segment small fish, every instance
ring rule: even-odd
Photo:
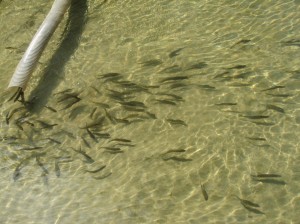
[[[86,130],[89,136],[97,143],[98,142],[97,139],[93,133],[87,128]]]
[[[124,142],[128,142],[126,143],[131,142],[131,140],[120,138],[113,138],[115,139],[111,139],[110,142],[113,141]]]
[[[112,115],[104,108],[105,113],[107,118],[111,121],[111,123],[115,124],[116,122]]]
[[[48,173],[43,172],[41,175],[41,176],[43,179],[44,184],[47,185],[48,185],[49,182],[48,177]]]
[[[106,150],[115,151],[121,151],[121,148],[115,147],[100,147],[106,149]]]
[[[188,79],[188,77],[186,76],[173,76],[175,77],[170,77],[162,79],[161,82],[162,83],[166,82],[179,81]]]
[[[245,137],[251,140],[260,141],[266,141],[266,139],[261,137]]]
[[[36,156],[36,161],[39,166],[40,166],[43,171],[43,173],[48,174],[49,174],[49,172],[45,167],[41,161],[38,159],[41,157]]]
[[[60,177],[61,173],[59,165],[59,163],[56,159],[55,164],[55,173],[57,177]]]
[[[245,65],[237,65],[232,67],[226,68],[231,70],[234,69],[242,69],[248,67]]]
[[[102,125],[105,119],[105,117],[103,116],[97,119],[98,120],[93,121],[90,123],[85,123],[87,124],[83,127],[78,127],[81,129],[87,129],[97,127]]]
[[[260,205],[256,203],[254,203],[248,200],[242,199],[235,195],[234,195],[238,200],[239,198],[239,202],[240,201],[242,205],[246,206],[255,207],[260,207]]]
[[[120,73],[116,73],[112,72],[113,73],[107,73],[99,76],[98,79],[104,79],[105,81],[109,81],[121,79],[121,75]]]
[[[206,201],[208,200],[208,195],[206,190],[203,184],[201,184],[201,189],[203,196]]]
[[[135,145],[134,144],[122,143],[117,143],[113,146],[119,146],[130,147],[134,147]]]
[[[98,180],[103,179],[108,177],[113,173],[111,172],[107,174],[102,176],[97,177],[93,177],[93,178]]]
[[[87,172],[91,173],[95,173],[99,172],[105,168],[107,166],[105,165],[104,165],[99,168],[95,170],[84,170]]]
[[[176,73],[182,71],[182,68],[178,65],[175,65],[168,67],[160,71],[160,73]]]
[[[268,104],[266,106],[267,110],[268,109],[276,111],[280,113],[285,113],[284,109],[274,105]]]
[[[146,106],[143,102],[137,101],[128,101],[126,102],[121,102],[119,103],[125,106],[134,107],[139,107],[146,108]]]
[[[184,121],[177,119],[165,119],[172,125],[180,125],[187,126],[187,125]]]
[[[220,103],[214,104],[217,106],[233,106],[237,105],[237,103],[225,102],[224,103]]]
[[[300,47],[300,40],[298,39],[292,39],[287,41],[281,42],[287,46],[296,46]]]
[[[29,151],[34,150],[41,149],[44,147],[34,146],[32,147],[26,147],[19,149],[22,150]]]
[[[41,126],[42,129],[50,129],[57,125],[58,124],[50,124],[44,121],[40,120],[36,120]]]
[[[172,149],[170,150],[166,151],[168,152],[163,153],[163,155],[170,153],[182,153],[186,151],[185,149]]]
[[[178,56],[180,51],[181,51],[185,48],[179,48],[173,51],[169,54],[169,58],[172,58]]]
[[[237,75],[235,75],[231,78],[236,79],[242,79],[246,78],[252,74],[252,72],[244,72]]]
[[[64,110],[69,108],[80,101],[82,99],[78,98],[74,98],[70,100],[69,101],[61,110]]]
[[[241,40],[235,43],[232,47],[237,46],[235,45],[246,44],[248,43],[252,40],[248,39],[241,39]]]
[[[44,107],[53,112],[57,112],[57,110],[51,107],[46,105],[45,107],[44,105]]]
[[[265,214],[265,213],[253,207],[245,205],[246,204],[242,204],[244,208],[245,208],[251,212],[258,214]]]
[[[173,106],[177,105],[177,103],[173,101],[169,100],[155,99],[158,103],[170,105],[175,105]]]
[[[285,88],[285,86],[277,85],[279,86],[275,86],[261,90],[262,92],[267,91],[268,91],[281,88]]]
[[[81,137],[82,140],[85,145],[89,148],[91,148],[91,146],[87,140],[83,137]]]
[[[159,93],[155,94],[158,95],[167,96],[173,98],[170,100],[183,101],[184,101],[182,97],[174,94],[166,93]]]
[[[81,150],[77,150],[72,148],[74,151],[84,156],[86,160],[85,162],[90,163],[96,162],[88,155],[88,154],[80,149]]]
[[[280,97],[285,98],[293,96],[294,95],[288,94],[267,94],[267,95],[275,97]]]
[[[188,85],[184,83],[175,83],[171,84],[169,88],[171,89],[186,88],[188,87]]]
[[[200,69],[207,67],[207,64],[204,62],[200,62],[196,63],[188,67],[187,70]]]
[[[110,134],[108,133],[102,133],[94,132],[93,134],[100,138],[110,139],[108,138],[110,138]]]
[[[61,144],[61,142],[52,138],[48,137],[50,138],[45,138],[48,140],[57,144]]]
[[[140,63],[141,64],[145,67],[154,67],[159,65],[163,63],[160,59],[153,59],[151,60],[150,60]]]
[[[256,175],[251,175],[251,177],[256,178],[277,178],[282,176],[278,174],[258,174]]]
[[[249,119],[264,119],[270,117],[267,115],[244,115],[246,116],[241,116]]]
[[[214,86],[208,85],[195,85],[203,89],[210,89],[208,90],[216,89]]]
[[[21,174],[21,169],[22,161],[21,163],[16,166],[18,167],[16,167],[14,172],[13,175],[13,180],[16,181],[20,178]]]
[[[172,157],[163,158],[163,160],[168,161],[168,160],[172,160],[180,162],[188,162],[193,160],[191,159],[181,157],[171,156]]]
[[[123,153],[125,152],[120,149],[116,148],[115,149],[115,150],[110,149],[106,149],[105,152],[112,154],[116,154]]]

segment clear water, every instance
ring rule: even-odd
[[[25,97],[33,102],[29,107],[31,112],[24,118],[25,110],[14,110],[23,106],[18,102],[6,102],[11,93],[6,90],[11,75],[35,32],[53,3],[40,0],[33,1],[1,0],[0,5],[0,85],[1,89],[0,168],[0,223],[243,223],[299,223],[300,199],[299,191],[300,171],[299,141],[300,127],[300,1],[269,0],[243,1],[166,0],[88,1],[88,12],[86,16],[77,8],[78,18],[72,18],[73,28],[63,36],[68,16],[61,23],[43,54],[26,90]],[[67,89],[76,94],[80,101],[65,109],[69,102],[62,101],[67,93],[58,93]],[[119,73],[118,78],[104,78],[106,73]],[[101,125],[90,127],[91,135],[85,128],[101,120]],[[281,177],[256,177],[260,174],[275,174]],[[247,200],[260,206],[256,207],[241,200]],[[7,126],[6,114],[12,115]],[[87,159],[79,150],[91,157]],[[103,167],[99,172],[89,173]],[[209,195],[206,201],[204,191]]]

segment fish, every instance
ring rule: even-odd
[[[266,105],[266,109],[268,109],[276,111],[280,113],[285,113],[285,110],[284,109],[274,105],[268,104]]]
[[[36,161],[39,166],[40,166],[43,171],[43,173],[48,174],[49,174],[49,172],[45,167],[41,161],[38,159],[41,157],[37,156],[35,157],[36,159]]]
[[[104,79],[106,81],[110,81],[117,80],[123,78],[120,76],[123,76],[119,73],[113,72],[109,73],[108,73],[98,76],[97,79]]]
[[[237,105],[237,103],[225,102],[224,103],[220,103],[214,104],[217,106],[233,106]]]
[[[84,156],[86,160],[85,162],[90,163],[96,162],[88,155],[88,154],[80,149],[81,150],[77,150],[73,148],[72,148],[74,151]]]
[[[106,150],[104,151],[111,154],[115,154],[124,153],[124,151],[114,151]]]
[[[98,180],[103,179],[108,177],[113,173],[111,172],[102,176],[97,177],[93,177],[93,178]]]
[[[137,101],[126,101],[128,102],[124,101],[126,102],[118,102],[121,104],[125,106],[134,107],[138,107],[147,108],[145,104],[143,102]]]
[[[49,106],[45,105],[44,107],[53,112],[57,112],[57,110]]]
[[[108,133],[102,133],[94,132],[93,134],[97,136],[98,137],[108,139],[110,138],[110,134]]]
[[[270,117],[267,115],[243,115],[245,116],[241,116],[249,119],[264,119]]]
[[[266,139],[262,137],[245,137],[251,140],[260,141],[266,141]]]
[[[107,166],[105,165],[104,165],[99,168],[95,170],[84,170],[87,172],[91,173],[95,173],[99,172],[105,168]]]
[[[282,176],[278,174],[258,174],[256,175],[251,175],[251,177],[256,178],[277,178]]]
[[[251,212],[258,214],[266,214],[258,209],[254,208],[250,206],[248,206],[244,204],[242,204],[244,208],[245,208]]]
[[[202,88],[203,89],[208,89],[212,90],[213,89],[217,89],[213,86],[209,85],[202,85],[200,84],[195,86]]]
[[[181,157],[171,156],[172,157],[163,158],[163,160],[168,161],[168,160],[172,160],[180,162],[188,162],[193,160],[191,159]]]
[[[20,178],[21,174],[21,168],[22,162],[20,162],[15,169],[13,175],[13,180],[16,181]]]
[[[244,44],[246,44],[250,42],[252,40],[248,39],[241,39],[241,40],[235,43],[231,48],[237,45]]]
[[[262,92],[267,91],[273,90],[281,88],[285,88],[285,86],[277,85],[279,86],[275,86],[261,90]]]
[[[254,203],[248,200],[242,199],[236,195],[234,195],[241,203],[242,205],[254,207],[260,207],[260,205],[256,203]]]
[[[52,138],[49,137],[47,138],[46,139],[57,144],[61,144],[61,142]]]
[[[182,88],[186,88],[188,85],[184,83],[173,83],[172,86],[171,84],[169,88],[172,89]]]
[[[204,68],[208,66],[207,63],[203,62],[199,62],[197,63],[196,63],[188,67],[186,70],[200,69]]]
[[[171,58],[175,57],[179,55],[180,51],[181,51],[185,48],[179,48],[175,50],[170,53],[169,54],[169,58]]]
[[[113,138],[115,139],[111,139],[110,142],[113,141],[125,142],[129,143],[127,142],[131,142],[131,140],[120,138]]]
[[[168,67],[160,71],[160,73],[176,73],[182,71],[182,68],[178,65],[175,65]]]
[[[83,127],[78,127],[81,129],[88,129],[93,128],[99,126],[101,126],[103,123],[105,119],[105,117],[103,116],[99,118],[98,119],[93,121],[89,123],[85,123],[87,124]]]
[[[172,149],[170,150],[166,151],[168,152],[163,153],[163,155],[170,153],[179,153],[187,151],[184,149]]]
[[[188,76],[175,76],[171,77],[165,78],[160,81],[161,83],[174,81],[178,81],[185,80],[189,78]]]
[[[175,94],[165,93],[158,93],[155,95],[159,95],[166,96],[173,98],[170,100],[183,101],[184,101],[183,97],[179,96]]]
[[[300,39],[292,39],[287,41],[281,42],[287,46],[295,46],[300,47]]]
[[[80,101],[82,99],[78,98],[74,98],[70,100],[69,101],[61,110],[64,110],[69,108]]]
[[[209,197],[208,196],[207,192],[203,184],[199,185],[201,186],[201,191],[205,200],[207,201]]]
[[[146,61],[139,64],[142,64],[142,66],[147,67],[154,67],[159,65],[163,63],[160,59],[153,59]]]
[[[97,139],[93,133],[87,128],[86,130],[89,136],[97,143],[98,142]]]
[[[82,140],[85,145],[89,148],[91,148],[91,147],[88,141],[83,137],[81,137]]]
[[[179,125],[188,126],[183,120],[175,119],[165,119],[172,125]]]
[[[32,147],[24,147],[19,150],[23,150],[28,151],[34,150],[41,149],[44,148],[39,146],[34,146]]]
[[[173,106],[177,105],[177,103],[173,101],[169,100],[157,99],[155,99],[158,103],[170,105],[175,105]]]
[[[231,70],[234,69],[242,69],[248,67],[245,65],[237,65],[232,67],[226,68]]]
[[[50,124],[44,121],[40,120],[36,120],[41,126],[42,129],[50,129],[57,125],[59,124],[54,123],[56,124]]]
[[[59,163],[56,159],[55,164],[55,173],[57,177],[60,177],[61,173],[59,165]]]
[[[294,95],[288,94],[267,94],[267,95],[275,97],[281,97],[285,98],[293,96]]]

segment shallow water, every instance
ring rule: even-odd
[[[70,14],[71,28],[64,33],[68,14],[58,28],[43,54],[26,90],[25,96],[30,102],[24,110],[19,102],[6,102],[10,95],[6,90],[11,75],[35,32],[52,5],[42,0],[30,1],[14,1],[2,0],[0,4],[0,65],[1,109],[0,176],[0,223],[218,223],[298,223],[298,213],[300,209],[299,183],[300,179],[299,133],[300,117],[300,46],[300,1],[193,1],[167,0],[87,1],[88,13],[84,14],[84,2]],[[277,174],[281,177],[254,177],[259,174]],[[248,206],[241,200],[249,200],[260,207]],[[11,116],[7,125],[6,115]],[[209,195],[206,201],[204,191]],[[73,18],[73,13],[80,16]],[[94,171],[104,166],[99,172]]]

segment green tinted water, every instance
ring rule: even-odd
[[[62,35],[67,21],[68,15],[59,27],[46,49],[25,93],[26,99],[31,99],[30,112],[14,109],[22,107],[20,103],[6,102],[10,95],[6,91],[9,79],[32,37],[51,6],[52,2],[36,1],[4,1],[0,2],[0,68],[1,106],[0,197],[1,223],[234,223],[298,223],[298,213],[300,209],[299,183],[300,179],[299,133],[300,117],[299,96],[300,76],[300,10],[299,1],[181,1],[177,0],[147,1],[88,1],[88,14],[84,18],[84,5],[79,9],[74,6],[78,18],[72,17],[73,24],[69,33]],[[258,174],[277,174],[281,177],[254,177]],[[252,207],[240,199],[251,201],[261,207]],[[8,126],[5,118],[7,114],[11,116]],[[99,172],[89,172],[104,167]],[[70,92],[58,93],[70,88]],[[205,201],[205,191],[209,197]]]

